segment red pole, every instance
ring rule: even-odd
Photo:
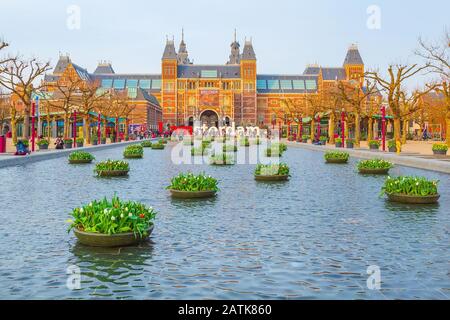
[[[385,151],[386,151],[386,110],[385,106],[383,106],[381,107],[382,119],[382,150]]]
[[[32,105],[32,152],[36,151],[35,150],[35,102],[33,102]]]
[[[341,116],[341,133],[342,145],[344,148],[345,144],[345,113],[346,112],[342,111]]]
[[[115,142],[118,142],[119,140],[119,119],[117,116],[116,121],[116,131]]]
[[[77,145],[76,146],[77,131],[76,133],[77,127],[77,122],[76,124],[77,118],[77,113],[75,109],[73,117],[73,145],[75,149]]]
[[[318,126],[317,137],[317,141],[320,141],[321,131],[321,119],[319,114],[318,119]]]
[[[98,117],[97,131],[98,143],[99,144],[101,144],[101,115],[99,112]]]

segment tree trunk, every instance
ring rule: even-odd
[[[25,104],[24,113],[24,124],[23,133],[23,137],[25,140],[29,140],[30,134],[30,113],[31,107],[26,105]]]
[[[46,122],[47,120],[47,139],[50,143],[51,138],[52,128],[51,122],[51,118],[49,113],[47,110]]]
[[[69,135],[70,122],[69,115],[70,114],[66,113],[64,115],[64,139],[66,139],[70,138]]]
[[[402,145],[406,144],[407,138],[408,129],[409,121],[408,119],[404,119],[403,124],[403,130],[401,140]]]
[[[107,119],[103,120],[102,137],[105,139],[107,138],[106,135],[107,129],[106,131],[107,127],[107,120],[105,120]]]
[[[373,119],[370,115],[368,121],[367,135],[367,139],[368,141],[373,140]]]
[[[359,148],[360,146],[360,116],[357,112],[355,115],[355,143],[354,141],[355,146]]]
[[[328,132],[329,138],[329,143],[333,145],[334,143],[335,145],[335,137],[334,133],[335,129],[335,116],[333,112],[331,112],[329,120],[329,128]]]
[[[313,117],[310,124],[310,131],[311,141],[313,142],[315,139],[315,122]]]
[[[348,121],[345,121],[344,128],[344,134],[345,140],[348,140],[349,136],[349,128]]]
[[[91,139],[90,124],[91,124],[89,115],[87,113],[84,117],[84,128],[83,128],[85,135],[85,137],[84,137],[87,144],[89,144],[91,143]]]
[[[401,141],[401,122],[399,118],[397,117],[395,117],[394,120],[394,140],[397,141]]]

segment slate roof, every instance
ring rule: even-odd
[[[178,78],[200,78],[202,71],[212,71],[216,70],[218,78],[240,78],[240,65],[178,65]]]
[[[351,65],[363,65],[364,63],[362,59],[358,49],[356,45],[352,45],[348,50],[344,61],[344,65],[350,64]]]
[[[245,46],[244,44],[243,52],[241,56],[241,60],[256,60],[256,55],[251,41],[246,41]]]
[[[321,68],[321,71],[323,80],[345,80],[346,78],[346,72],[344,68]]]
[[[177,55],[174,42],[173,40],[167,40],[167,41],[164,52],[162,58],[164,60],[169,59],[177,60]]]
[[[320,73],[320,69],[322,69],[318,66],[309,66],[304,70],[303,74],[306,75],[318,75]]]
[[[99,63],[95,71],[94,70],[94,74],[115,74],[114,70],[113,69],[111,64],[107,63]]]
[[[54,74],[58,75],[63,73],[66,69],[68,65],[71,61],[69,56],[61,55],[53,71]]]

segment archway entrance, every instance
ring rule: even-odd
[[[206,111],[202,112],[200,117],[201,125],[205,124],[207,127],[211,127],[213,126],[218,127],[218,119],[219,121],[218,115],[217,113],[211,110],[204,110]]]

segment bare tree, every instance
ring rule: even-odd
[[[306,105],[304,100],[288,98],[283,98],[280,102],[282,109],[278,108],[274,110],[276,117],[285,121],[292,122],[297,124],[297,139],[301,139],[301,134],[302,120],[305,110]]]
[[[366,72],[366,78],[374,80],[382,89],[386,94],[390,111],[394,118],[394,139],[397,141],[401,141],[401,122],[403,114],[402,101],[402,97],[405,93],[404,85],[407,80],[421,72],[427,69],[430,65],[419,66],[416,64],[411,65],[389,65],[387,72],[389,76],[384,77],[377,71],[372,71]],[[429,86],[428,88],[414,94],[414,99],[418,99],[422,96],[434,90],[436,86]]]
[[[450,34],[447,29],[444,33],[443,42],[435,44],[426,42],[422,39],[419,38],[419,44],[420,48],[416,51],[417,55],[425,59],[432,73],[436,74],[440,79],[439,84],[436,88],[436,91],[444,96],[446,108],[442,111],[445,112],[446,126],[446,142],[450,147]]]
[[[24,104],[24,138],[29,139],[29,128],[30,114],[32,103],[32,99],[31,97],[33,92],[42,88],[42,84],[36,86],[36,83],[39,77],[45,74],[50,68],[50,62],[40,62],[36,59],[25,60],[18,57],[8,59],[0,73],[0,86],[4,87],[8,90]]]
[[[10,118],[10,105],[11,103],[10,96],[4,93],[0,90],[0,134],[4,134],[4,127],[7,123],[8,118]]]

